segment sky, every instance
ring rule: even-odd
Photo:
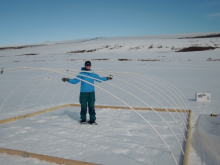
[[[36,43],[48,41],[57,41],[105,37],[131,36],[144,35],[187,33],[216,32],[220,32],[220,0],[0,0],[0,45],[20,44],[29,43]]]

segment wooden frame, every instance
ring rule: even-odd
[[[95,164],[66,159],[60,158],[37,154],[14,150],[8,149],[0,148],[0,153],[6,153],[10,155],[16,155],[26,157],[23,155],[27,155],[29,157],[36,158],[42,160],[44,160],[50,162],[54,162],[59,164],[72,165],[95,165]],[[78,104],[67,104],[63,105],[55,107],[40,111],[31,113],[24,115],[19,116],[6,119],[0,120],[0,124],[3,124],[16,121],[22,119],[39,115],[45,113],[57,110],[63,108],[72,106],[76,107],[80,107],[82,105]],[[182,110],[167,109],[170,112],[189,112],[188,121],[188,130],[186,143],[185,148],[185,152],[184,156],[183,165],[188,165],[189,155],[190,142],[191,134],[191,110],[186,110],[180,109]],[[119,109],[130,110],[130,108],[129,107],[117,106],[112,106],[96,105],[95,108],[100,108]],[[151,110],[150,108],[136,107],[131,107],[135,110]],[[166,112],[167,112],[166,109],[159,108],[154,108],[155,111]]]

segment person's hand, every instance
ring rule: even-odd
[[[111,75],[107,77],[107,80],[112,80],[113,78],[113,76]]]
[[[64,82],[69,81],[69,78],[62,78],[63,83]]]

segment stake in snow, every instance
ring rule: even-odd
[[[3,69],[5,68],[2,68],[0,73],[3,74]]]

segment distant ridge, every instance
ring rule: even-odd
[[[205,35],[201,36],[190,37],[178,38],[181,39],[187,39],[200,38],[211,38],[220,37],[220,33],[218,34]]]

